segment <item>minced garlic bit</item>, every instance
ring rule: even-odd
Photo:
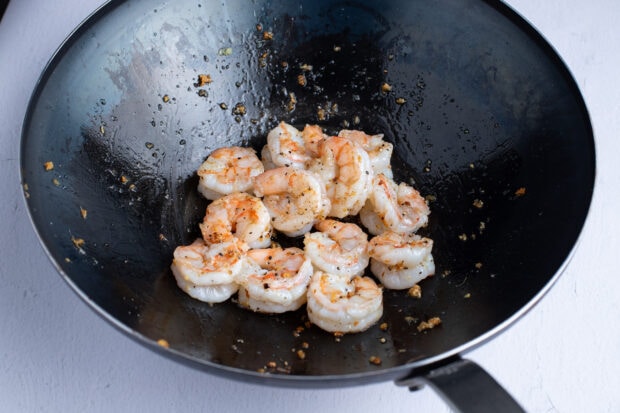
[[[297,76],[297,82],[300,86],[305,87],[307,84],[307,80],[304,74],[301,74]]]
[[[481,262],[476,262],[478,263],[474,263],[476,264],[474,265],[476,269],[481,269],[483,265]]]
[[[312,71],[314,66],[304,63],[299,66],[301,70],[306,71]]]
[[[291,112],[295,109],[297,103],[297,99],[295,94],[292,92],[290,92],[289,95],[289,101],[287,107],[288,111]]]
[[[380,365],[381,363],[381,358],[377,356],[370,356],[369,358],[369,362],[372,364],[376,365]]]
[[[124,175],[121,175],[120,180],[122,184],[126,184],[127,183],[129,179]]]
[[[387,93],[391,91],[392,90],[392,86],[387,83],[384,82],[381,86],[381,90],[383,93]]]
[[[297,356],[300,360],[304,360],[306,358],[306,354],[305,351],[300,349],[301,350],[297,350],[296,354]]]
[[[45,171],[50,171],[54,169],[54,163],[52,161],[48,161],[44,163],[44,167]]]
[[[239,103],[236,104],[232,111],[234,115],[245,115],[247,111],[245,105],[239,102]]]
[[[379,328],[383,331],[387,331],[388,327],[388,323],[386,322],[384,322],[380,324]]]
[[[459,240],[463,241],[467,241],[467,234],[463,233],[458,236]]]
[[[169,348],[169,344],[167,340],[163,339],[159,339],[158,341],[157,339],[157,344],[165,348]]]
[[[266,40],[273,40],[274,34],[273,36],[273,32],[269,31],[265,31],[264,33],[263,31],[263,39]]]
[[[417,330],[420,332],[429,329],[431,329],[441,324],[442,320],[438,317],[433,317],[425,321],[423,321],[417,326]]]
[[[277,363],[274,361],[269,361],[266,366],[267,367],[271,369],[275,369],[277,367]]]
[[[422,297],[422,292],[421,287],[417,284],[416,284],[410,288],[407,293],[407,295],[414,298],[418,298],[418,299]]]
[[[397,98],[396,98],[395,102],[399,105],[402,105],[406,103],[406,99],[401,97]]]
[[[80,213],[83,219],[86,219],[87,217],[88,211],[82,207],[80,205]]]
[[[464,296],[464,298],[469,299],[467,298],[471,298],[471,293],[466,293]]]
[[[520,197],[526,194],[526,188],[524,187],[520,187],[515,191],[515,195],[519,197]]]
[[[212,83],[212,79],[210,75],[208,74],[199,74],[197,80],[197,81],[195,84],[196,87],[201,87],[207,84],[208,84]]]
[[[165,103],[169,102],[170,98],[169,95],[165,94],[162,98],[162,101]]]
[[[60,186],[60,182],[57,178],[53,178],[52,181],[52,183],[56,186]]]
[[[72,236],[71,239],[72,242],[76,248],[81,249],[83,246],[85,242],[84,239],[80,238],[76,238]]]
[[[481,208],[484,206],[484,202],[483,201],[479,199],[475,199],[472,204],[475,207],[480,209]]]

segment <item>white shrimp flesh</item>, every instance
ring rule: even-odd
[[[433,240],[414,234],[402,234],[389,231],[374,237],[369,241],[368,250],[370,257],[370,267],[372,272],[387,289],[408,289],[427,277],[435,274],[435,266],[432,254]]]
[[[239,305],[256,312],[269,313],[279,313],[296,310],[306,303],[307,289],[313,270],[312,264],[300,248],[278,248],[256,249],[248,251],[249,265],[236,277],[239,285],[238,300]]]
[[[198,191],[206,198],[210,200],[216,199],[224,195],[236,192],[251,192],[254,177],[264,172],[264,166],[253,149],[249,148],[233,146],[215,149],[200,166],[197,171],[199,178]]]
[[[391,158],[393,150],[393,145],[390,143],[383,140],[383,134],[369,135],[362,131],[356,130],[348,130],[344,129],[339,132],[338,136],[343,137],[360,144],[369,155],[374,174],[376,175],[381,173],[390,178],[393,177],[391,165]]]
[[[298,236],[308,231],[314,223],[326,217],[330,209],[330,202],[325,191],[325,187],[320,178],[310,171],[288,167],[280,167],[275,169],[271,169],[256,177],[254,181],[254,188],[256,196],[263,197],[263,201],[271,217],[273,227],[288,236]]]
[[[369,277],[354,276],[353,278],[331,274],[321,271],[316,271],[312,277],[308,290],[307,299],[307,312],[309,320],[320,328],[329,332],[340,333],[352,333],[364,331],[377,322],[383,314],[383,304],[382,289]]]
[[[427,224],[430,210],[426,201],[416,189],[404,183],[397,184],[391,179],[382,174],[374,177],[368,200],[360,212],[360,220],[372,235],[378,235],[388,230],[400,233],[411,233],[416,231]]]
[[[242,241],[250,248],[263,248],[270,245],[273,229],[269,212],[261,199],[242,192],[225,195],[208,205],[203,222],[199,224],[203,238],[207,244],[214,244],[222,242],[229,242],[236,238]]]
[[[190,245],[177,247],[174,252],[174,256],[171,269],[180,289],[192,297],[201,301],[212,303],[223,302],[232,296],[239,289],[234,279],[243,267],[243,252],[238,241],[226,242],[207,246],[202,239],[197,239]]]
[[[316,223],[315,227],[319,232],[306,233],[304,239],[304,251],[311,260],[315,268],[332,274],[352,277],[363,273],[369,262],[369,257],[367,252],[368,236],[360,227],[352,223],[344,223],[330,218]]]
[[[320,142],[319,149],[320,156],[309,163],[308,169],[318,174],[325,184],[327,193],[332,205],[328,216],[342,218],[351,215],[356,215],[364,205],[371,189],[373,173],[368,154],[360,145],[345,138],[333,136]]]
[[[273,129],[268,133],[267,140],[267,144],[271,161],[277,166],[284,167],[291,167],[300,169],[304,169],[310,158],[306,151],[304,140],[300,131],[291,125],[281,121],[278,126]]]

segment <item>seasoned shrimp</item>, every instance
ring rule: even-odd
[[[242,251],[238,241],[227,242],[210,245],[206,245],[202,239],[198,239],[189,245],[177,247],[174,252],[174,256],[171,269],[180,289],[192,297],[201,301],[212,303],[223,302],[232,296],[238,289],[235,278],[243,266]]]
[[[268,145],[263,146],[263,147],[261,151],[261,161],[264,167],[264,170],[275,169],[273,168],[279,167],[273,163]]]
[[[279,313],[296,310],[306,303],[306,294],[309,282],[313,272],[312,264],[300,248],[268,248],[266,249],[256,249],[248,251],[249,264],[237,278],[239,289],[238,299],[239,305],[257,312],[268,313]]]
[[[273,168],[256,177],[254,183],[254,190],[257,196],[263,197],[263,201],[268,210],[272,220],[273,227],[288,236],[298,236],[308,231],[316,221],[325,218],[330,209],[330,202],[326,195],[325,188],[319,177],[309,171],[287,167]]]
[[[329,218],[318,222],[314,227],[320,232],[306,233],[304,239],[305,253],[311,260],[315,268],[336,275],[351,276],[362,275],[370,260],[367,251],[367,234],[358,226],[352,223],[343,223]]]
[[[314,324],[329,332],[347,333],[362,332],[378,321],[383,312],[382,289],[369,277],[361,277],[357,276],[352,278],[330,274],[317,270],[312,277],[308,290],[307,299],[307,311],[309,320]]]
[[[299,130],[292,126],[284,122],[280,122],[280,124],[269,132],[267,138],[267,147],[268,145],[271,161],[277,166],[286,166],[301,169],[306,168],[306,163],[310,160],[310,156],[306,152],[305,143]]]
[[[376,175],[381,173],[390,178],[393,177],[391,166],[391,158],[393,150],[393,145],[390,143],[383,140],[384,134],[370,135],[358,130],[345,130],[340,131],[338,136],[346,138],[359,144],[366,150],[369,155],[373,171]]]
[[[216,199],[224,195],[236,192],[250,192],[252,188],[253,178],[265,171],[263,165],[253,149],[241,147],[225,147],[214,150],[200,166],[197,171],[199,178],[198,191],[206,198],[210,200]]]
[[[221,197],[208,205],[203,222],[199,224],[203,238],[207,244],[214,244],[222,242],[227,242],[237,239],[247,244],[248,248],[263,248],[270,245],[272,232],[271,218],[267,209],[260,199],[246,193],[239,192]]]
[[[382,283],[388,289],[408,289],[423,279],[434,274],[435,268],[432,252],[433,243],[432,239],[410,234],[400,234],[389,231],[372,238],[369,242],[368,250],[371,258],[370,263],[371,271]]]
[[[391,179],[380,173],[373,180],[372,187],[366,203],[360,212],[360,220],[372,235],[378,235],[387,230],[403,233],[409,233],[414,232],[427,224],[430,210],[426,201],[417,190],[404,183],[397,184]]]
[[[340,218],[350,215],[356,215],[364,205],[370,191],[372,179],[372,169],[368,154],[360,145],[345,138],[333,136],[321,142],[319,146],[320,157],[312,160],[309,164],[309,170],[317,173],[325,184],[328,195],[332,204],[329,216]]]
[[[306,152],[312,157],[319,157],[319,150],[321,142],[328,138],[328,135],[324,134],[320,126],[316,125],[309,125],[307,124],[301,132],[301,135],[305,145]]]

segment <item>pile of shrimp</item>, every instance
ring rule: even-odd
[[[425,199],[410,184],[394,182],[391,168],[392,144],[383,140],[383,134],[371,135],[355,130],[341,130],[337,136],[326,135],[319,125],[306,125],[302,131],[282,122],[270,132],[259,157],[253,149],[241,147],[226,147],[215,150],[198,169],[199,192],[210,201],[200,228],[202,236],[190,245],[176,247],[171,269],[179,287],[193,298],[210,303],[223,302],[237,294],[237,305],[253,311],[270,314],[296,310],[306,305],[308,321],[329,332],[345,334],[364,331],[379,320],[383,313],[383,289],[408,289],[435,272],[431,239],[417,235],[416,231],[427,224],[430,210]],[[304,248],[284,248],[271,241],[276,231],[290,237],[303,236]],[[340,221],[349,216],[358,216],[363,228],[355,223]],[[375,278],[364,275],[368,267]]]

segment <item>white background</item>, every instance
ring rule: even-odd
[[[13,412],[185,411],[308,412],[352,411],[363,412],[445,412],[449,410],[430,388],[412,393],[389,382],[365,387],[313,391],[272,388],[226,380],[184,367],[142,348],[98,317],[75,295],[56,272],[42,250],[27,217],[19,183],[19,141],[25,109],[36,80],[51,55],[69,33],[100,4],[103,0],[12,0],[0,25],[0,238],[0,411]],[[620,304],[619,230],[620,218],[620,140],[618,136],[620,120],[620,4],[615,0],[509,0],[509,4],[533,24],[556,49],[571,70],[585,98],[593,121],[597,148],[597,178],[593,205],[576,254],[561,278],[544,300],[508,331],[468,355],[494,375],[529,412],[620,412]]]

